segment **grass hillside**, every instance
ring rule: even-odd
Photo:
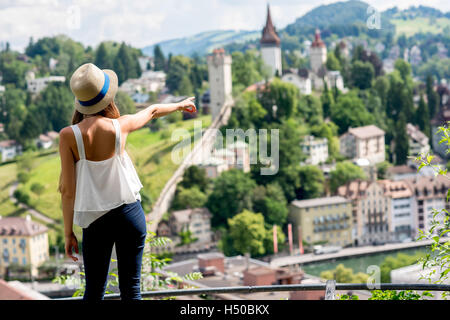
[[[440,18],[426,17],[417,17],[413,19],[392,19],[391,22],[395,25],[396,29],[396,34],[399,35],[404,34],[408,37],[413,35],[417,33],[430,33],[434,34],[443,33],[446,28],[450,32],[450,19],[444,17]]]

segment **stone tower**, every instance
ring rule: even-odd
[[[282,72],[282,61],[280,45],[280,39],[272,22],[269,5],[267,7],[267,18],[265,27],[263,28],[261,40],[260,41],[262,58],[265,64],[271,68],[271,76],[275,75],[278,71],[278,74],[281,78]]]
[[[315,39],[311,45],[310,52],[310,62],[311,70],[315,73],[317,73],[322,66],[326,64],[327,56],[327,49],[324,42],[321,40],[320,33],[319,29],[316,29],[315,35]]]
[[[223,105],[227,102],[230,102],[232,98],[232,81],[231,66],[232,60],[230,55],[226,55],[224,49],[220,48],[221,49],[214,49],[211,55],[208,55],[207,59],[210,89],[210,108],[213,122],[219,114]]]

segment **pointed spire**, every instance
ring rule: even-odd
[[[272,21],[271,17],[269,3],[267,6],[267,13],[266,26],[263,28],[262,37],[260,41],[261,44],[277,45],[278,47],[280,44],[280,40],[277,33]]]
[[[321,40],[320,31],[318,28],[315,31],[315,39],[312,44],[311,47],[325,47],[325,45],[323,41]]]

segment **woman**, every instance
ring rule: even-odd
[[[61,161],[61,173],[59,189],[61,193],[65,236],[65,253],[75,261],[79,260],[72,252],[78,253],[78,243],[73,231],[73,223],[83,228],[83,245],[82,252],[85,269],[86,286],[84,300],[98,300],[103,298],[106,287],[109,266],[113,245],[115,244],[117,256],[120,294],[122,299],[141,299],[140,288],[141,265],[146,233],[146,220],[141,204],[140,190],[142,185],[133,165],[124,148],[129,133],[141,128],[150,120],[178,111],[196,112],[192,97],[179,103],[152,105],[135,114],[121,116],[114,102],[114,97],[118,88],[117,75],[111,70],[101,70],[90,62],[79,67],[71,77],[70,86],[75,98],[75,109],[71,126],[61,129],[59,146]]]

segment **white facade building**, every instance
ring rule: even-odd
[[[34,73],[31,75],[30,73],[30,77],[31,78],[27,79],[27,90],[35,95],[45,89],[50,82],[64,82],[66,77],[62,76],[53,76],[38,78],[34,78]]]
[[[418,127],[410,123],[407,123],[406,129],[409,141],[409,153],[411,156],[415,156],[428,153],[430,150],[429,139],[424,133],[420,131]]]
[[[305,136],[303,141],[300,143],[303,153],[307,155],[306,164],[318,165],[319,164],[325,163],[328,157],[328,140],[325,138],[316,138],[313,136]]]
[[[417,228],[416,223],[417,219],[416,215],[416,211],[414,211],[414,201],[413,192],[405,181],[378,180],[384,186],[386,195],[390,196],[392,198],[391,205],[391,222],[395,240],[401,241],[407,238],[412,238],[416,232],[415,231]]]
[[[348,132],[344,134],[340,137],[340,153],[352,159],[357,159],[364,158],[370,161],[371,165],[381,162],[385,160],[385,132],[374,125],[370,125],[362,127],[354,128],[349,128]]]
[[[299,90],[301,94],[309,95],[312,91],[312,88],[311,79],[309,78],[307,70],[298,69],[294,69],[292,70],[287,71],[289,72],[285,72],[281,78],[282,81],[290,83],[295,85]]]
[[[0,141],[0,158],[1,162],[2,162],[14,159],[14,157],[15,157],[20,154],[22,150],[22,146],[18,144],[15,140],[3,140],[5,141]]]
[[[326,64],[327,58],[327,49],[324,42],[321,39],[320,35],[320,31],[316,28],[315,39],[311,45],[309,52],[310,56],[310,66],[312,70],[314,73],[318,73],[319,69]]]

